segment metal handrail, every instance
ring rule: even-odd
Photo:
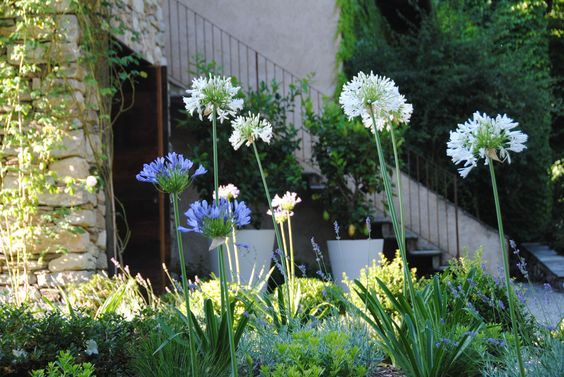
[[[241,86],[251,90],[258,90],[262,82],[268,85],[275,79],[283,96],[289,93],[291,85],[299,83],[302,79],[255,49],[215,24],[179,0],[166,0],[165,5],[165,19],[169,20],[168,41],[166,48],[168,62],[169,82],[179,87],[184,88],[188,87],[195,75],[191,70],[195,56],[201,56],[206,63],[216,62],[226,76],[236,76]],[[295,98],[294,109],[288,114],[288,118],[297,130],[301,141],[300,150],[296,152],[296,156],[305,168],[316,171],[315,165],[311,158],[313,145],[312,135],[305,129],[303,119],[305,111],[302,106],[303,97],[310,99],[312,106],[312,111],[317,114],[322,113],[323,99],[326,95],[314,87],[308,84],[308,91],[299,98]]]

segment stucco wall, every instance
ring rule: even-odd
[[[208,42],[207,55],[211,55],[212,24],[222,29],[297,77],[302,78],[314,72],[313,86],[325,94],[333,94],[336,75],[336,55],[338,44],[336,38],[338,11],[334,0],[312,0],[308,1],[292,0],[283,1],[267,0],[240,0],[236,1],[222,0],[162,0],[165,11],[165,22],[175,35],[166,41],[176,49],[173,55],[174,61],[168,63],[174,69],[179,66],[178,59],[185,59],[180,55],[190,50],[195,51],[195,36],[194,21],[199,31],[198,39],[203,38],[203,28],[207,33],[206,38]],[[214,28],[215,50],[220,49],[221,43],[226,48],[228,40],[224,35],[222,42],[218,37],[219,30]],[[192,14],[177,4],[177,1],[211,22],[206,24],[198,17],[195,21]],[[237,44],[232,43],[230,56],[235,60]],[[202,53],[203,49],[199,40],[198,50]],[[181,28],[177,39],[175,31]],[[182,71],[187,70],[188,66],[182,66]],[[231,65],[226,60],[223,65]],[[246,74],[243,68],[241,75]],[[258,64],[263,64],[260,58]]]

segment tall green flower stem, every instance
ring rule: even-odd
[[[370,107],[369,111],[374,129],[373,135],[375,139],[379,161],[380,168],[384,185],[387,201],[389,205],[389,211],[393,226],[395,236],[399,247],[403,265],[404,273],[404,279],[407,285],[407,289],[413,306],[415,303],[415,293],[407,259],[407,252],[405,242],[402,242],[403,232],[401,224],[398,220],[393,200],[393,192],[390,178],[387,169],[379,133],[376,127],[376,123],[373,111]]]
[[[236,353],[233,330],[233,320],[231,316],[229,297],[225,268],[223,245],[220,245],[218,249],[219,268],[221,291],[221,296],[222,310],[224,310],[226,315],[229,341],[231,372],[232,377],[237,377],[238,375]],[[215,104],[213,108],[212,119],[213,156],[214,170],[214,181],[215,199],[216,205],[219,205],[219,188],[218,160],[217,137],[217,109]]]
[[[234,251],[234,257],[236,276],[238,285],[241,285],[240,274],[239,255],[238,250],[236,232],[236,231],[235,227],[232,231],[232,236]]]
[[[501,213],[500,205],[493,161],[489,156],[487,160],[489,167],[496,210],[497,219],[499,234],[500,245],[503,258],[505,279],[507,293],[513,334],[519,367],[521,377],[525,377],[525,372],[520,347],[518,325],[515,312],[514,293],[511,283],[509,271],[509,256],[508,256]]]
[[[281,235],[277,225],[275,217],[275,213],[272,207],[272,202],[271,197],[265,177],[264,171],[262,165],[258,151],[254,142],[252,144],[254,152],[264,188],[266,197],[270,211],[272,215],[271,217],[272,219],[275,232],[278,249],[283,255],[281,255],[281,261],[284,271],[288,271],[285,248],[283,248]],[[290,277],[286,275],[286,295],[288,308],[288,313],[291,313],[291,308],[290,301],[291,297],[289,284],[288,284]]]
[[[235,226],[232,230],[232,234],[233,252],[235,268],[236,280],[238,287],[241,285],[240,276],[239,259],[237,241],[236,235],[236,231]],[[231,277],[233,278],[234,274],[233,269],[231,256],[231,252],[227,242],[226,241],[226,246]],[[230,205],[231,203],[230,198],[226,198]],[[231,215],[231,206],[229,206],[229,211]]]
[[[184,253],[182,237],[182,233],[178,229],[180,225],[178,198],[178,193],[170,193],[172,199],[175,221],[176,236],[177,240],[180,263],[182,283],[182,287],[184,295],[186,308],[186,314],[189,330],[189,349],[190,365],[192,376],[196,376],[196,351],[194,339],[194,329],[192,321],[192,316],[190,306],[190,298]]]
[[[400,226],[401,234],[400,239],[398,239],[398,243],[401,242],[404,250],[407,250],[406,246],[405,233],[405,227],[403,211],[402,189],[401,180],[401,174],[399,161],[399,157],[395,135],[395,130],[392,124],[392,127],[390,127],[390,131],[394,156],[397,193],[398,200],[399,206]],[[407,288],[407,279],[404,279],[404,292]],[[394,205],[391,202],[390,205]]]
[[[295,262],[294,255],[293,238],[291,220],[291,216],[288,216],[288,229],[289,237],[290,257],[290,266],[292,279],[296,278],[295,277]]]

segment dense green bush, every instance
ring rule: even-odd
[[[378,284],[377,279],[381,280],[387,287],[392,294],[396,297],[403,295],[404,281],[404,276],[401,257],[398,250],[393,260],[389,260],[383,256],[379,263],[373,262],[370,267],[360,270],[359,281],[369,289],[373,289],[386,310],[391,314],[393,311],[393,306],[388,297]],[[355,289],[356,285],[353,281],[346,277],[343,281],[347,286],[349,290],[349,298],[352,304],[358,308],[365,308],[365,304],[361,298],[357,293]],[[425,280],[418,280],[416,276],[416,268],[411,268],[411,274],[415,287],[419,288],[424,286]]]
[[[551,161],[549,141],[553,103],[549,70],[547,26],[544,14],[547,4],[541,0],[528,1],[506,0],[491,2],[479,1],[442,0],[433,2],[433,11],[421,15],[421,21],[405,34],[396,34],[374,6],[374,2],[360,1],[364,6],[358,11],[380,28],[367,31],[360,26],[355,29],[355,42],[344,65],[348,78],[360,71],[370,71],[390,77],[399,85],[401,91],[414,106],[412,120],[405,134],[405,144],[453,171],[454,167],[445,154],[449,131],[465,121],[476,111],[492,114],[505,113],[520,123],[520,128],[529,135],[528,149],[513,160],[511,165],[506,164],[498,168],[498,182],[507,230],[515,239],[526,240],[542,236],[547,230],[551,212],[551,194],[548,171]],[[463,181],[460,200],[464,206],[489,223],[495,224],[495,215],[492,196],[482,194],[491,189],[488,175],[479,170]]]
[[[32,377],[90,377],[94,375],[94,369],[93,365],[89,363],[75,364],[73,356],[69,352],[61,351],[55,361],[49,363],[46,369],[36,370],[31,373]]]
[[[461,301],[472,310],[467,313],[470,317],[474,311],[481,317],[486,324],[499,324],[504,331],[510,332],[511,326],[511,320],[508,309],[509,307],[507,293],[501,273],[497,277],[484,271],[479,254],[472,259],[463,258],[458,261],[451,262],[448,269],[440,275],[441,283],[451,291],[453,299],[450,306],[458,305],[456,301]],[[530,342],[534,339],[537,328],[536,322],[527,309],[520,287],[516,287],[520,299],[515,298],[516,310],[516,317],[520,325],[520,329],[526,340]]]
[[[336,220],[341,227],[340,236],[344,238],[360,238],[369,235],[365,223],[366,218],[371,215],[373,206],[369,195],[383,190],[379,170],[377,151],[373,144],[370,132],[360,121],[349,121],[338,104],[327,101],[321,115],[308,111],[305,121],[305,125],[316,138],[313,150],[313,157],[326,181],[322,190],[313,197],[320,201],[323,209],[323,218],[332,223]]]
[[[139,320],[125,321],[121,316],[113,314],[107,314],[95,319],[76,311],[71,315],[65,315],[58,311],[46,311],[35,316],[30,310],[24,307],[13,307],[5,305],[0,307],[0,366],[0,374],[4,376],[24,376],[33,370],[45,368],[49,363],[56,359],[61,350],[68,351],[75,358],[77,363],[89,362],[93,364],[97,377],[110,376],[131,376],[128,365],[129,361],[128,347],[136,342],[137,334],[135,330]]]
[[[332,282],[325,281],[315,278],[302,277],[294,280],[299,286],[299,300],[298,317],[307,320],[316,317],[323,317],[329,314],[335,314],[344,313],[345,309],[343,290]],[[279,289],[285,289],[285,282],[282,286],[276,287],[272,294],[271,300],[276,303]]]

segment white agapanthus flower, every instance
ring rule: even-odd
[[[187,90],[188,96],[183,97],[186,110],[191,114],[197,112],[201,121],[205,115],[211,121],[214,107],[215,106],[218,118],[221,123],[230,116],[234,116],[243,107],[243,100],[235,97],[238,93],[240,88],[233,86],[230,78],[219,76],[213,76],[210,74],[209,78],[203,77],[194,78],[192,82],[192,88]]]
[[[239,116],[232,122],[233,132],[229,140],[235,150],[239,149],[243,144],[249,146],[258,139],[262,139],[264,142],[269,143],[272,137],[272,126],[268,121],[261,119],[259,114],[253,115],[249,112],[248,116]]]
[[[392,79],[377,75],[360,72],[351,81],[344,85],[339,101],[342,106],[345,113],[350,119],[360,116],[365,126],[375,132],[371,114],[373,111],[376,128],[380,131],[390,129],[392,125],[396,125],[409,122],[413,109],[412,105],[406,102],[405,97],[399,93],[399,90]]]
[[[218,188],[218,193],[219,199],[224,199],[229,201],[238,197],[240,193],[240,190],[234,185],[230,183],[231,184],[224,185],[220,185]],[[215,190],[213,193],[213,198],[217,197],[216,196]]]
[[[459,169],[460,175],[465,178],[474,167],[476,167],[479,160],[484,159],[486,165],[488,162],[488,158],[502,162],[511,162],[509,151],[518,153],[526,149],[527,135],[518,130],[514,130],[519,124],[505,115],[497,115],[494,119],[487,115],[476,112],[471,119],[467,120],[464,124],[459,124],[456,130],[450,132],[450,139],[447,143],[447,156],[451,157],[453,162],[457,164],[463,163],[463,167]]]

